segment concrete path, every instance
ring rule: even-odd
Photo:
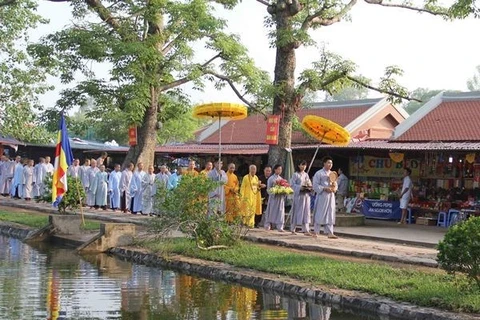
[[[394,222],[367,219],[365,226],[357,227],[339,227],[334,230],[340,239],[329,239],[323,235],[316,238],[308,237],[300,233],[294,235],[289,232],[267,231],[263,229],[253,229],[248,232],[246,239],[251,241],[304,250],[357,257],[433,267],[437,267],[436,256],[437,252],[435,248],[448,229],[439,227],[416,225],[399,225]],[[125,223],[133,223],[139,225],[146,225],[150,219],[155,217],[128,214],[106,210],[90,210],[84,208],[84,215],[86,219],[93,219],[110,222]],[[57,213],[58,211],[49,204],[43,203],[37,203],[33,201],[15,200],[7,198],[0,198],[0,206],[21,208],[27,210],[33,210],[48,213]]]

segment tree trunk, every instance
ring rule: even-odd
[[[147,167],[154,164],[155,150],[157,142],[158,95],[158,89],[152,86],[150,91],[151,95],[151,102],[149,107],[145,112],[142,122],[142,126],[137,128],[137,145],[131,146],[122,165],[125,167],[131,162],[135,164],[142,162],[146,171]]]
[[[276,55],[276,60],[274,78],[274,83],[279,90],[274,99],[273,114],[280,115],[281,117],[279,131],[279,136],[278,145],[273,145],[269,146],[268,159],[270,165],[280,164],[284,166],[287,153],[285,149],[291,147],[292,125],[292,119],[296,112],[295,71],[296,65],[295,44],[288,43],[281,46],[277,44]],[[291,17],[289,10],[282,10],[276,14],[277,38],[279,33],[289,32],[292,28]]]

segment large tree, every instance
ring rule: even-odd
[[[325,28],[339,22],[347,16],[353,7],[357,4],[358,0],[326,0],[318,1],[296,0],[256,0],[266,6],[269,15],[266,24],[271,30],[270,34],[272,45],[276,47],[276,60],[274,74],[275,95],[273,105],[273,114],[282,114],[279,136],[279,143],[275,146],[270,146],[269,153],[269,163],[283,163],[286,155],[286,148],[290,148],[292,128],[292,120],[297,110],[302,107],[302,99],[307,91],[324,91],[331,95],[347,87],[364,87],[388,94],[395,103],[408,96],[408,92],[395,81],[395,76],[402,74],[402,70],[397,67],[387,67],[384,77],[375,85],[371,84],[369,80],[356,74],[356,64],[326,50],[321,51],[319,62],[314,62],[312,68],[302,71],[297,83],[295,75],[296,63],[296,50],[303,46],[312,45],[313,41],[309,35],[309,31]],[[440,7],[436,1],[426,0],[422,6],[416,7],[408,2],[395,3],[391,1],[381,0],[363,0],[368,4],[378,6],[398,8],[445,17],[469,15],[472,3],[460,2],[449,8]]]
[[[94,97],[98,115],[122,114],[127,122],[138,126],[138,144],[130,148],[124,163],[140,161],[149,164],[153,162],[158,130],[174,115],[183,114],[191,109],[188,99],[179,87],[192,81],[196,88],[202,89],[205,81],[215,81],[216,87],[231,86],[239,97],[245,101],[268,84],[268,74],[258,70],[237,37],[224,31],[227,22],[214,15],[214,6],[234,7],[237,0],[221,0],[217,1],[197,0],[182,1],[178,0],[117,1],[113,0],[81,0],[71,2],[75,20],[73,25],[43,38],[42,43],[30,48],[30,52],[41,59],[42,66],[51,68],[52,73],[59,73],[63,82],[68,83],[73,81],[80,72],[87,77],[73,88],[64,91],[58,105],[61,110],[84,104],[88,97]],[[91,67],[93,63],[108,63],[112,66],[109,77],[105,79],[99,78]],[[263,102],[258,102],[250,107],[260,108]],[[199,52],[204,56],[204,61],[199,56]]]
[[[11,136],[26,142],[47,142],[52,136],[40,124],[34,111],[41,109],[38,96],[51,88],[45,82],[45,73],[26,52],[26,45],[29,41],[28,32],[40,24],[47,22],[34,12],[37,6],[34,1],[26,0],[14,2],[0,3],[0,133],[7,136]]]

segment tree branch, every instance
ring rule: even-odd
[[[337,14],[331,17],[327,18],[321,18],[322,13],[328,8],[325,6],[321,9],[313,14],[306,17],[302,25],[301,29],[304,31],[308,30],[311,26],[315,24],[324,26],[328,26],[338,22],[348,13],[357,2],[357,0],[351,0],[348,4],[343,7]],[[383,1],[381,0],[367,0],[370,1]]]
[[[346,78],[355,83],[368,89],[372,90],[402,99],[409,101],[423,102],[421,100],[407,96],[404,96],[392,91],[386,90],[381,89],[370,85],[356,78],[350,76],[346,76]]]
[[[102,4],[101,0],[85,0],[86,4],[97,13],[100,18],[119,34],[122,38],[123,39],[125,39],[125,35],[123,31],[122,33],[120,22],[119,23],[118,19],[114,18],[109,10]]]
[[[446,11],[442,12],[438,12],[431,10],[423,8],[414,7],[403,4],[384,3],[383,0],[365,0],[365,2],[369,4],[378,5],[386,7],[392,7],[405,9],[420,12],[428,13],[434,15],[439,15],[446,16],[448,15]]]
[[[0,7],[11,5],[15,4],[16,2],[16,0],[6,0],[2,2],[0,2]]]
[[[176,41],[181,38],[182,34],[180,33],[173,39],[164,46],[161,51],[164,56],[168,54],[173,47]]]
[[[219,79],[228,83],[231,88],[240,100],[250,107],[249,108],[256,112],[266,116],[265,112],[262,110],[258,109],[258,107],[253,103],[244,98],[244,97],[236,87],[233,81],[227,76],[216,73],[212,71],[207,71],[206,73],[211,75]]]
[[[267,1],[261,0],[255,0],[258,2],[268,7],[270,5]]]
[[[192,79],[188,76],[181,78],[173,81],[160,87],[159,90],[161,91],[165,91],[176,87],[191,81]],[[200,69],[203,69],[215,60],[220,57],[221,57],[221,53],[218,53],[218,54],[211,58],[201,65],[200,64]],[[208,72],[204,71],[204,75]]]

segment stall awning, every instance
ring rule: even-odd
[[[321,145],[319,149],[328,149],[332,148],[339,149],[356,149],[389,150],[396,151],[394,150],[405,151],[442,151],[446,150],[451,151],[480,151],[480,141],[472,142],[443,142],[439,141],[425,142],[401,142],[381,141],[375,140],[377,141],[368,141],[352,142],[345,146]],[[291,148],[297,150],[308,149],[314,149],[318,147],[318,145],[296,145]]]

